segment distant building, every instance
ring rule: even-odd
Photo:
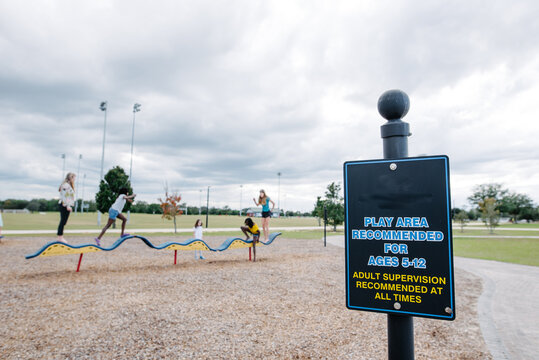
[[[249,217],[262,217],[262,209],[261,207],[258,207],[254,208],[250,208],[246,210],[245,214]],[[271,217],[273,218],[277,218],[281,216],[282,210],[278,209],[273,209]]]
[[[3,212],[6,213],[24,213],[26,214],[31,212],[27,209],[3,209]]]

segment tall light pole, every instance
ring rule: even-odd
[[[86,174],[83,174],[82,187],[82,191],[81,202],[82,200],[81,209],[81,213],[85,212],[84,211],[84,196],[85,182]]]
[[[80,165],[82,157],[82,154],[79,154],[78,164],[77,177],[77,181],[75,198],[75,213],[77,213],[78,203],[78,194],[80,169]]]
[[[199,215],[201,215],[201,203],[202,189],[200,189],[199,192]]]
[[[240,185],[240,206],[239,215],[241,218],[242,214],[242,191],[243,185]]]
[[[133,107],[133,117],[132,132],[131,151],[130,169],[129,174],[129,179],[132,184],[132,171],[133,153],[134,139],[135,119],[135,113],[140,111],[141,104],[135,103]]]
[[[104,112],[104,126],[103,131],[102,152],[101,163],[100,178],[100,183],[102,179],[103,181],[104,160],[105,148],[106,130],[107,108],[107,101],[103,101],[100,105],[100,110]],[[97,209],[98,217],[97,223],[99,227],[101,224],[101,212]]]
[[[60,155],[63,160],[62,175],[62,183],[65,178],[65,162],[66,154],[64,153]]]
[[[280,217],[281,208],[280,205],[280,178],[282,174],[280,173],[282,172],[279,172],[277,173],[278,177],[278,201],[279,217]]]
[[[206,228],[208,228],[208,223],[209,207],[209,194],[210,186],[208,186],[207,189],[207,205],[206,222]]]
[[[134,139],[135,119],[135,113],[140,111],[141,104],[135,103],[133,107],[133,118],[132,131],[131,152],[130,168],[129,175],[129,181],[132,187],[133,182],[132,181],[132,169],[133,155]],[[129,223],[130,215],[130,211],[129,209],[127,213],[128,216],[127,219]]]

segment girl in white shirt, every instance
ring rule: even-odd
[[[194,226],[193,231],[193,235],[195,239],[199,240],[203,240],[203,224],[201,220],[197,219]],[[202,250],[198,250],[195,250],[195,259],[204,259],[206,258],[202,256]],[[197,251],[199,253],[197,257]]]
[[[95,241],[98,246],[101,246],[101,239],[110,226],[115,222],[116,218],[122,219],[121,237],[128,236],[129,234],[124,233],[127,219],[121,213],[125,205],[126,201],[132,202],[136,195],[137,194],[128,195],[128,188],[121,188],[119,191],[119,195],[116,200],[113,204],[109,209],[109,218],[107,223],[97,238],[95,238]]]

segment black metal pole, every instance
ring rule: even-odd
[[[207,189],[207,205],[206,222],[206,228],[208,228],[208,223],[209,207],[209,192],[210,186],[208,186]]]
[[[410,104],[407,94],[399,90],[390,90],[383,93],[378,100],[378,112],[388,121],[381,128],[381,136],[383,140],[383,149],[384,159],[395,159],[408,157],[408,138],[411,134],[409,130],[409,124],[400,120],[407,114]],[[414,340],[413,317],[405,315],[398,315],[388,314],[387,320],[388,326],[388,360],[414,360]],[[400,305],[396,303],[396,307]]]
[[[324,247],[326,247],[326,232],[327,216],[327,211],[326,204],[324,204]]]

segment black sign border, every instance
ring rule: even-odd
[[[449,168],[449,158],[445,155],[430,156],[414,157],[396,159],[376,159],[366,160],[348,161],[343,164],[344,184],[345,220],[345,261],[346,271],[345,275],[346,283],[346,307],[351,310],[358,310],[385,313],[397,314],[445,320],[454,320],[456,315],[455,308],[454,272],[453,249],[453,239],[451,215],[451,204]],[[452,312],[446,316],[444,315],[421,313],[397,310],[374,308],[350,305],[350,285],[349,276],[350,272],[349,251],[349,223],[348,219],[349,215],[348,206],[348,175],[347,171],[349,165],[380,163],[393,163],[430,160],[439,160],[444,159],[446,185],[445,183],[447,205],[448,227],[448,242],[450,293],[450,301]]]

